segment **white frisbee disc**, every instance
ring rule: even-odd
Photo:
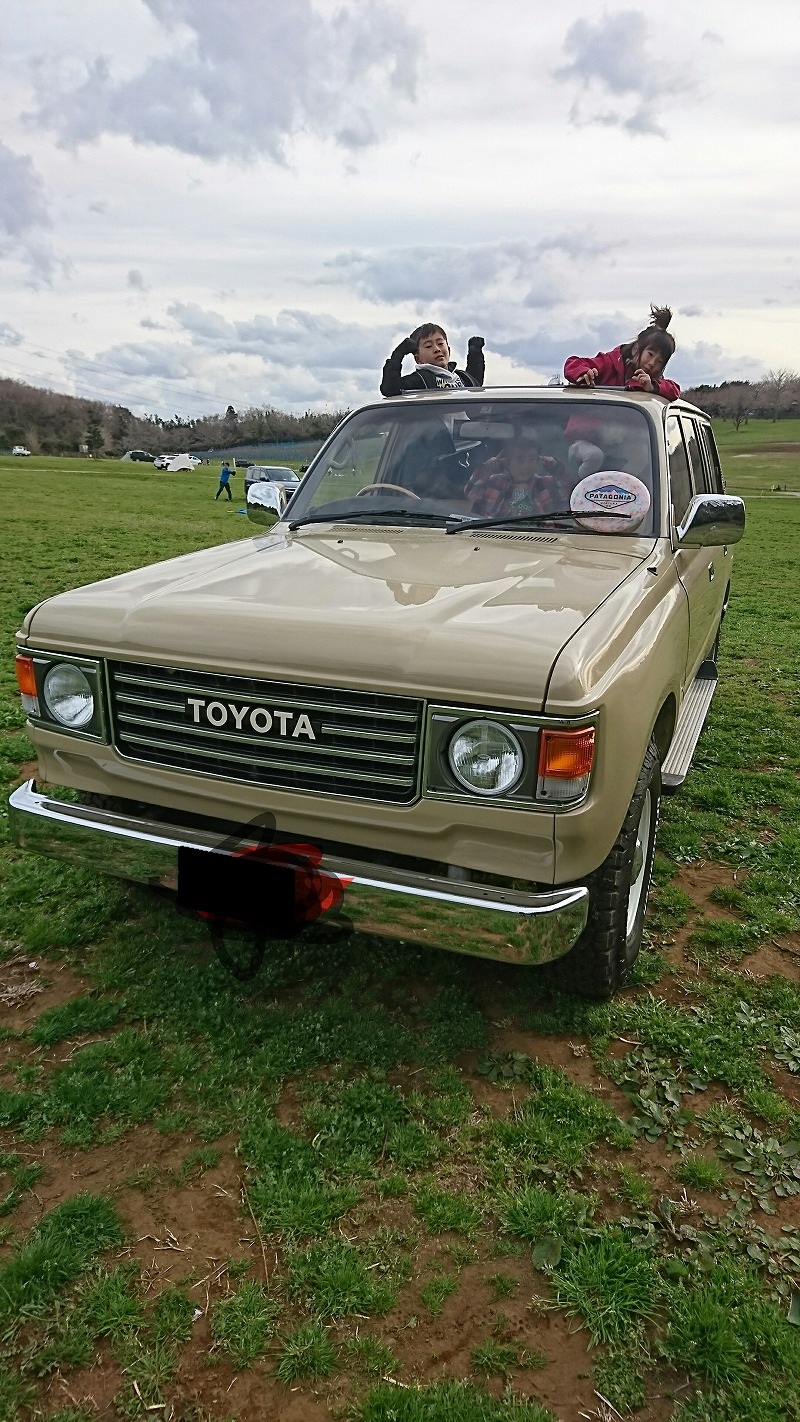
[[[633,531],[641,525],[650,508],[650,494],[645,484],[635,476],[621,471],[602,471],[587,476],[576,485],[570,497],[570,507],[573,512],[588,513],[595,511],[605,514],[618,513],[619,517],[580,518],[580,525],[601,532],[613,533]]]

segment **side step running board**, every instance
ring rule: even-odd
[[[662,767],[662,787],[665,793],[675,792],[685,781],[718,681],[717,667],[713,661],[706,661],[701,666],[683,702],[670,748]]]

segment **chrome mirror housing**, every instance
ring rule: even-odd
[[[250,520],[261,526],[272,526],[275,519],[269,516],[274,513],[280,519],[287,502],[285,491],[279,485],[266,481],[251,484],[247,492],[247,513]]]
[[[688,506],[683,521],[676,530],[678,545],[685,547],[700,547],[736,544],[742,538],[745,528],[745,502],[739,497],[720,494],[702,494],[694,497]]]

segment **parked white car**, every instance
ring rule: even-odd
[[[11,451],[13,456],[30,456],[31,452],[29,449],[22,445],[15,445]]]

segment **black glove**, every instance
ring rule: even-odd
[[[415,355],[417,347],[408,336],[392,351],[392,359],[396,359],[402,360],[407,355]]]
[[[470,338],[468,342],[468,350],[482,350],[485,343],[483,337],[477,335]]]

